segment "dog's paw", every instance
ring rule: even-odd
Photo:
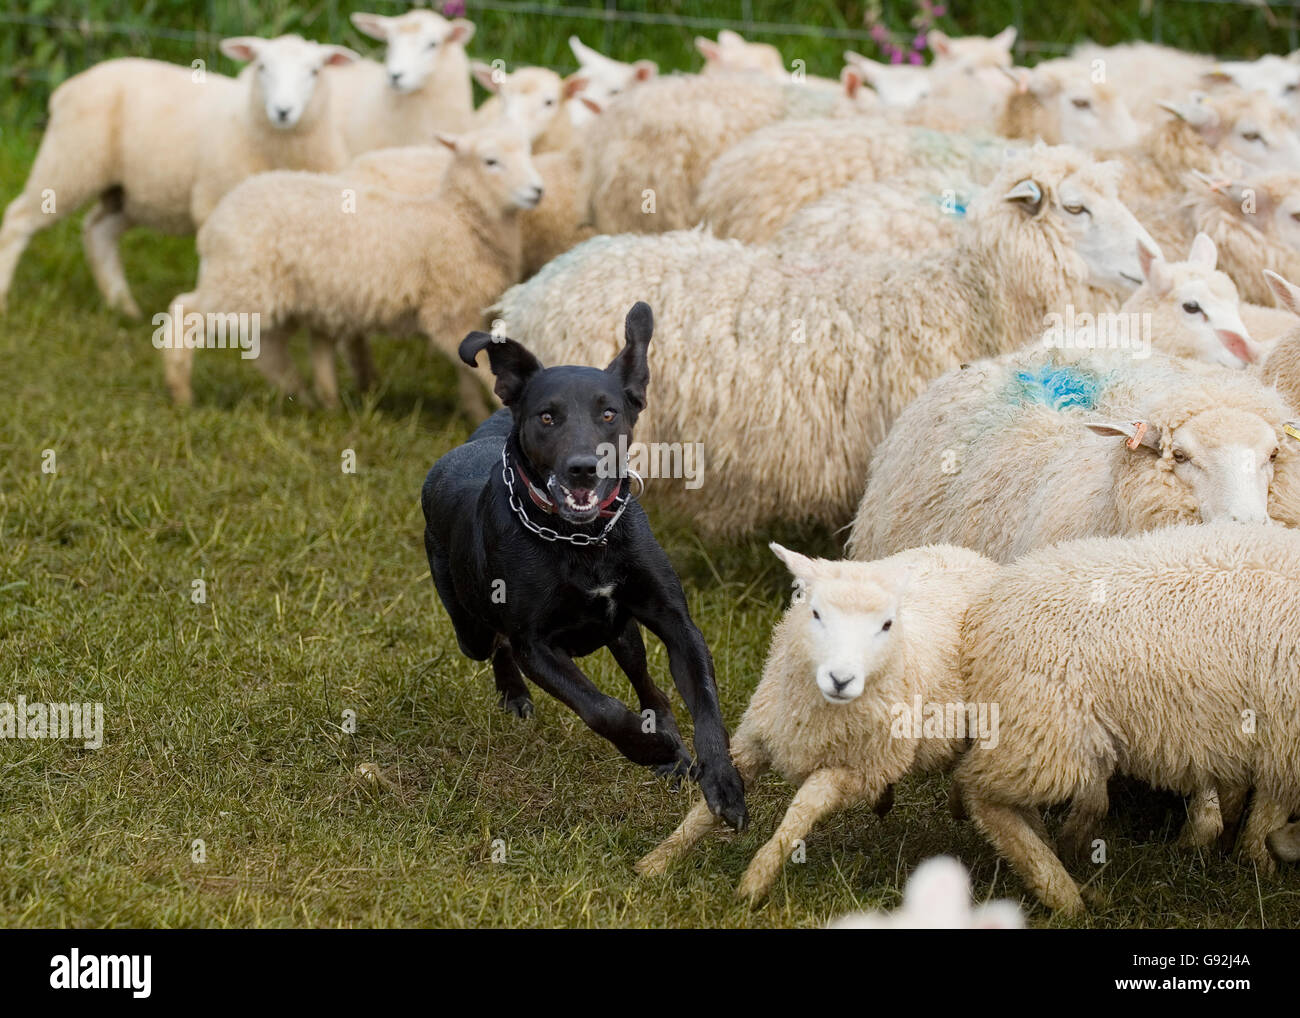
[[[501,706],[504,711],[520,719],[526,720],[534,716],[534,705],[530,695],[526,693],[510,697],[501,697],[499,701]]]
[[[696,777],[697,769],[689,752],[684,745],[679,743],[676,759],[671,762],[654,765],[651,769],[659,777],[667,780],[671,789],[677,789],[681,784],[683,779],[692,780]]]
[[[743,831],[748,823],[748,814],[744,798],[744,784],[731,761],[727,759],[721,763],[712,765],[700,764],[698,782],[711,812],[737,831]]]

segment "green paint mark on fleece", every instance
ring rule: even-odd
[[[1015,377],[1016,385],[1013,395],[1020,402],[1038,402],[1057,410],[1070,408],[1095,409],[1098,397],[1104,386],[1104,379],[1095,372],[1076,366],[1044,365],[1035,370],[1018,372]]]

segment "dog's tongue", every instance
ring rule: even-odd
[[[590,489],[571,489],[570,493],[574,502],[580,506],[585,506],[595,502],[595,492]]]

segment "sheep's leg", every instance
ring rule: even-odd
[[[472,422],[477,424],[488,417],[495,408],[491,407],[479,372],[461,361],[458,354],[459,343],[464,335],[477,325],[472,323],[469,329],[462,329],[448,323],[442,308],[434,306],[422,310],[419,317],[421,331],[428,339],[432,351],[446,355],[457,367],[458,398],[461,410]],[[490,390],[493,384],[489,377],[488,384]]]
[[[692,776],[693,770],[691,754],[680,734],[668,697],[654,682],[649,671],[645,647],[639,627],[635,621],[629,619],[615,639],[608,644],[615,661],[628,677],[637,693],[644,723],[659,729],[680,744],[679,759],[673,764],[655,768],[665,777]]]
[[[344,347],[355,384],[360,392],[365,393],[373,389],[377,376],[368,340],[364,334],[351,334],[344,341]]]
[[[193,306],[198,293],[188,293],[177,296],[169,307],[169,313],[172,317],[172,329],[168,338],[174,345],[162,347],[165,381],[174,403],[179,406],[189,406],[192,402],[191,376],[194,350],[185,346],[181,337],[184,306]]]
[[[1208,847],[1224,834],[1224,824],[1220,806],[1220,799],[1217,787],[1209,786],[1195,790],[1188,803],[1188,815],[1177,842],[1180,847],[1197,849]]]
[[[1080,860],[1088,857],[1090,843],[1097,826],[1105,817],[1109,807],[1107,783],[1105,776],[1094,776],[1093,780],[1076,791],[1071,807],[1057,840],[1063,859]],[[1046,843],[1045,830],[1036,829],[1035,833]],[[1041,814],[1031,809],[1031,816],[1041,821]]]
[[[83,220],[83,248],[94,279],[107,304],[131,318],[141,318],[141,312],[131,293],[122,263],[119,242],[122,235],[132,225],[122,208],[123,201],[121,189],[112,189],[103,195]]]
[[[762,899],[775,881],[796,843],[806,837],[819,819],[864,799],[876,800],[883,792],[887,784],[882,781],[869,781],[860,772],[839,768],[826,768],[812,773],[799,788],[774,835],[755,855],[737,887],[737,895],[754,903]]]
[[[324,408],[335,409],[339,406],[339,399],[336,369],[336,347],[332,338],[315,330],[310,330],[311,361],[316,394]]]
[[[701,798],[692,808],[676,830],[658,846],[639,860],[634,867],[640,876],[658,876],[664,874],[671,864],[684,855],[700,840],[712,831],[721,828],[724,822],[710,811],[707,801]],[[742,723],[731,743],[731,755],[738,772],[747,789],[771,764],[761,742]]]
[[[1026,885],[1044,904],[1067,915],[1078,915],[1084,911],[1084,903],[1078,887],[1061,862],[1037,833],[1022,808],[993,802],[968,791],[966,795],[967,808],[976,825],[1017,872]]]
[[[263,329],[259,356],[255,359],[258,367],[264,376],[289,397],[301,397],[304,387],[303,380],[289,352],[288,333],[286,329]]]
[[[1220,813],[1223,825],[1223,832],[1219,840],[1219,850],[1225,853],[1231,852],[1237,840],[1249,792],[1249,786],[1244,784],[1220,786]]]
[[[13,199],[6,209],[0,229],[0,310],[4,307],[17,263],[34,233],[53,222],[52,216],[47,222],[41,212],[39,201],[30,197],[24,192]]]
[[[534,714],[534,705],[521,673],[515,661],[508,642],[503,640],[494,651],[492,659],[495,685],[499,695],[501,705],[504,710],[522,719],[530,717]]]
[[[1242,832],[1238,851],[1242,857],[1254,863],[1260,872],[1267,874],[1276,873],[1276,864],[1267,847],[1267,839],[1270,833],[1286,826],[1289,818],[1289,810],[1275,801],[1264,796],[1257,790]]]

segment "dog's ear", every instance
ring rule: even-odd
[[[461,359],[471,367],[476,366],[477,356],[482,350],[487,349],[491,370],[495,377],[494,391],[503,404],[510,407],[517,401],[530,377],[542,368],[542,364],[521,344],[514,340],[475,330],[467,335],[460,345],[458,352]]]
[[[639,301],[628,312],[625,322],[625,347],[605,371],[619,378],[630,409],[634,411],[634,416],[644,409],[649,381],[648,348],[653,332],[653,315],[649,305]]]

